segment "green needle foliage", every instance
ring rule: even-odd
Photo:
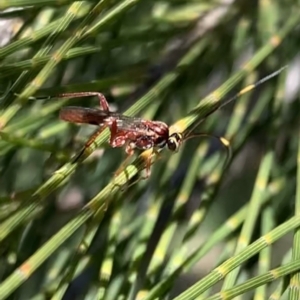
[[[0,299],[103,299],[107,300],[202,299],[300,299],[300,175],[299,34],[300,8],[299,1],[291,0],[236,1],[232,0],[142,1],[0,0],[0,256]],[[177,153],[167,151],[137,150],[128,161],[123,148],[112,148],[109,144],[110,131],[106,129],[81,151],[97,126],[68,123],[59,118],[59,110],[67,105],[100,109],[97,97],[66,98],[53,96],[71,92],[101,92],[106,96],[111,110],[133,117],[163,121],[170,126],[170,134],[175,132],[194,137],[182,142]],[[146,163],[151,164],[151,176],[144,181]],[[274,75],[254,88],[253,84],[270,74]],[[229,142],[232,155],[225,151],[222,144]],[[73,159],[79,152],[83,154],[77,161]]]

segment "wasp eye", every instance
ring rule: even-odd
[[[169,138],[167,143],[169,150],[173,151],[177,151],[177,150],[182,139],[182,135],[177,133],[173,133],[175,134],[172,134]]]
[[[176,145],[172,139],[171,138],[168,142],[168,146],[169,150],[174,151],[175,151],[176,147]]]
[[[176,151],[178,147],[178,142],[174,137],[170,137],[168,141],[168,146],[169,150],[174,151]]]

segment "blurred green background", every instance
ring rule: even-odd
[[[299,37],[300,3],[295,0],[237,0],[142,1],[134,0],[73,1],[69,0],[0,0],[0,110],[0,299],[256,299],[300,299],[300,232],[300,175],[299,94],[300,74]],[[198,137],[183,142],[178,152],[161,151],[159,159],[154,154],[151,176],[143,181],[146,152],[138,151],[119,176],[114,175],[126,157],[124,148],[111,148],[108,142],[109,130],[103,132],[76,163],[71,160],[81,149],[97,127],[65,122],[59,119],[59,109],[68,105],[99,108],[97,97],[36,99],[63,93],[97,91],[106,95],[111,110],[127,115],[166,122],[172,132],[198,132],[225,137],[230,143],[233,156],[226,165],[227,153],[219,140],[209,137]],[[217,108],[245,87],[278,70],[277,75],[218,110]]]

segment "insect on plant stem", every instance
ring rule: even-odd
[[[284,70],[288,66],[284,66],[253,84],[246,86],[231,98],[220,101],[215,105],[198,121],[193,125],[191,129],[183,132],[175,132],[170,135],[169,126],[165,123],[160,121],[148,120],[141,118],[125,116],[126,115],[110,111],[108,102],[103,94],[98,92],[87,92],[63,93],[55,96],[39,97],[38,98],[32,97],[29,99],[38,100],[44,100],[56,98],[76,98],[97,96],[100,104],[101,109],[73,106],[63,107],[60,111],[59,115],[62,120],[74,123],[90,124],[98,126],[96,132],[89,138],[81,152],[72,161],[77,162],[85,152],[105,128],[109,128],[110,132],[110,138],[109,143],[113,148],[125,146],[125,151],[127,154],[127,158],[123,164],[123,166],[134,153],[135,149],[145,150],[152,149],[156,154],[166,146],[171,152],[177,152],[182,142],[195,137],[206,136],[217,138],[226,148],[230,157],[230,142],[224,138],[205,133],[197,133],[193,130],[204,120],[215,111],[219,109],[274,77]],[[150,176],[151,160],[151,155],[146,161],[146,178]],[[117,175],[124,169],[120,168],[116,173]]]

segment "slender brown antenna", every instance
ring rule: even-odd
[[[225,162],[224,167],[225,168],[230,161],[232,156],[232,150],[230,146],[230,142],[224,137],[206,133],[193,133],[193,130],[204,120],[214,112],[219,109],[233,101],[237,99],[241,96],[254,89],[265,82],[276,76],[289,66],[287,65],[283,67],[261,79],[255,83],[249,85],[242,89],[236,94],[234,96],[224,100],[218,105],[208,112],[207,111],[206,115],[201,118],[189,131],[183,134],[183,140],[185,141],[192,138],[197,137],[205,136],[206,137],[211,137],[216,139],[222,144],[225,149],[227,153]]]
[[[209,137],[214,138],[220,142],[225,149],[226,151],[226,157],[224,167],[225,168],[230,161],[232,156],[232,150],[230,146],[230,142],[225,138],[224,137],[211,134],[207,133],[194,133],[183,139],[183,142],[192,138],[204,136],[202,137]]]
[[[247,86],[242,89],[232,97],[229,98],[222,101],[214,107],[201,118],[188,132],[184,134],[184,136],[189,137],[192,132],[195,128],[199,126],[199,124],[214,112],[219,109],[220,109],[231,102],[237,99],[243,95],[253,90],[267,81],[281,73],[282,71],[288,67],[288,65],[286,65],[254,83]]]

